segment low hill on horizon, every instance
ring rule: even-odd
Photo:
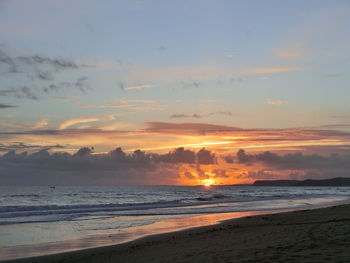
[[[257,180],[251,185],[256,186],[350,186],[350,178],[342,177],[337,177],[335,178],[327,179],[313,180],[315,179],[297,180]]]

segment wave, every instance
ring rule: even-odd
[[[2,193],[3,201],[0,200],[0,224],[10,224],[30,222],[47,222],[67,220],[73,220],[77,218],[96,216],[124,216],[182,214],[186,214],[236,211],[243,208],[255,209],[255,207],[271,207],[279,201],[283,202],[288,206],[288,200],[292,203],[296,200],[321,198],[326,197],[331,198],[335,196],[349,197],[350,189],[342,192],[332,188],[326,194],[324,188],[320,190],[315,189],[269,188],[218,188],[210,190],[204,190],[200,188],[139,188],[135,191],[116,191],[100,188],[105,191],[96,191],[92,189],[82,191],[78,188],[64,189],[55,192],[55,195],[50,195],[45,190],[35,189],[24,193],[9,191]]]
[[[11,194],[13,195],[2,196],[5,197],[15,198],[18,197],[37,197],[35,198],[39,197],[42,197],[42,195],[34,194]]]
[[[91,204],[69,205],[53,205],[31,206],[6,206],[0,207],[0,218],[16,217],[23,216],[50,215],[48,214],[69,214],[89,212],[110,211],[117,211],[134,210],[156,208],[167,207],[172,205],[176,205],[179,201],[170,201],[164,202],[160,202],[137,204]]]
[[[278,200],[273,201],[265,199],[261,200],[241,202],[233,202],[228,200],[222,201],[198,201],[194,203],[162,202],[151,203],[139,205],[117,205],[113,204],[95,205],[78,205],[56,206],[32,206],[2,207],[0,214],[0,225],[36,222],[49,222],[71,220],[78,218],[94,216],[131,216],[154,215],[196,214],[211,213],[218,213],[227,212],[252,210],[256,209],[260,210],[264,207],[270,207],[271,203]],[[287,208],[293,205],[287,198],[283,208]],[[267,200],[269,203],[265,204]]]
[[[222,199],[227,198],[229,197],[221,194],[214,194],[214,195],[207,197],[200,197],[196,198],[196,200],[201,201],[210,201],[218,199]]]
[[[243,195],[238,197],[234,197],[221,194],[214,194],[212,195],[204,195],[193,198],[185,198],[168,201],[159,200],[155,202],[137,203],[115,204],[117,203],[97,204],[62,205],[43,205],[5,206],[0,207],[0,218],[5,218],[29,216],[47,215],[56,214],[76,214],[98,212],[113,212],[120,211],[141,210],[163,208],[167,208],[203,205],[203,203],[212,204],[234,202],[244,202],[264,199],[267,200],[272,198],[266,197]]]

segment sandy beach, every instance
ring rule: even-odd
[[[148,237],[124,244],[33,258],[10,261],[13,262],[39,263],[68,262],[82,263],[91,262],[178,262],[345,262],[350,262],[350,205],[340,205],[332,207],[275,214],[248,217],[227,221],[221,224]]]

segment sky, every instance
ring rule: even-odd
[[[350,61],[350,2],[338,0],[330,1],[314,0],[258,1],[200,0],[156,1],[129,0],[125,1],[69,0],[0,0],[0,185],[61,185],[175,184],[180,185],[250,183],[258,179],[315,179],[350,175],[350,103],[349,75]]]

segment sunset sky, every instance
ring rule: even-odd
[[[28,1],[0,0],[0,156],[0,184],[191,184],[204,184],[209,180],[211,184],[250,183],[257,179],[320,178],[350,175],[350,51],[350,2],[313,0],[262,1],[196,0],[160,1],[34,0]],[[133,152],[139,149],[145,152]]]

